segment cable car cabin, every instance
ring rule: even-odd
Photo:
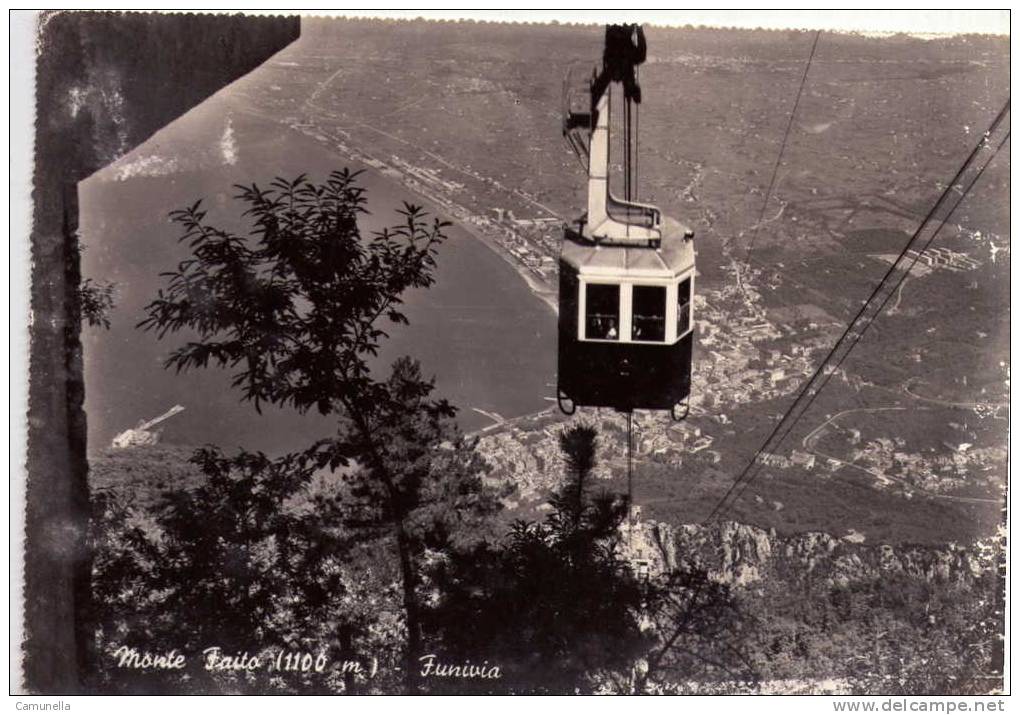
[[[694,250],[689,231],[668,217],[663,222],[660,248],[594,244],[568,228],[561,250],[558,376],[558,392],[561,409],[571,414],[577,405],[608,407],[620,410],[647,409],[670,410],[675,418],[682,419],[682,405],[690,395],[693,331]]]
[[[670,410],[674,419],[684,419],[691,386],[693,327],[692,307],[695,271],[693,232],[673,219],[663,217],[657,207],[636,202],[636,142],[631,130],[641,96],[634,67],[645,60],[645,42],[640,26],[608,26],[602,71],[595,74],[587,86],[588,106],[573,108],[569,88],[565,88],[564,136],[587,169],[587,210],[581,219],[566,227],[560,255],[558,387],[558,403],[562,411],[572,415],[577,405],[607,407],[625,411],[637,409]],[[610,102],[614,83],[622,89],[624,133],[624,199],[615,198],[610,190]]]

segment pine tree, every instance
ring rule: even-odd
[[[625,496],[601,492],[591,495],[590,482],[597,460],[597,431],[592,427],[580,425],[564,430],[559,440],[568,472],[561,488],[550,497],[551,512],[542,522],[515,522],[503,543],[480,548],[452,564],[441,574],[443,601],[429,614],[431,631],[448,658],[500,664],[504,676],[498,681],[479,681],[450,687],[474,688],[482,692],[541,693],[593,692],[616,680],[626,679],[632,664],[652,643],[639,629],[643,589],[619,550],[619,528],[629,511]]]

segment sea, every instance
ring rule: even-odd
[[[179,404],[186,409],[161,425],[163,442],[186,445],[215,444],[226,450],[241,448],[277,454],[300,448],[333,432],[336,419],[269,407],[260,414],[230,386],[231,371],[210,368],[179,374],[163,367],[168,354],[191,336],[170,334],[161,340],[137,327],[147,305],[167,281],[161,272],[172,270],[189,252],[178,240],[181,230],[168,219],[169,212],[201,200],[212,225],[239,232],[247,229],[235,184],[268,184],[277,176],[292,178],[304,173],[314,180],[324,180],[332,170],[356,166],[321,141],[271,119],[245,112],[224,96],[216,95],[152,136],[149,140],[79,185],[83,277],[115,284],[115,303],[108,328],[85,326],[83,337],[89,453],[105,450],[115,435]],[[420,360],[426,373],[435,377],[436,393],[456,405],[461,428],[470,432],[494,423],[495,418],[512,418],[545,409],[555,393],[555,317],[550,307],[533,294],[512,266],[456,224],[439,251],[435,286],[405,294],[405,312],[411,324],[392,327],[372,368],[382,378],[395,358],[406,354]],[[368,170],[360,178],[371,213],[360,223],[363,235],[400,220],[395,212],[405,201],[423,203],[404,187]]]

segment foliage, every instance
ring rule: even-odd
[[[138,508],[147,508],[157,503],[168,489],[196,487],[205,479],[200,470],[191,460],[194,449],[159,443],[152,445],[140,445],[127,449],[111,449],[92,455],[89,460],[89,485],[91,493],[105,492],[115,501]]]
[[[166,275],[167,285],[148,306],[141,327],[162,336],[182,331],[195,337],[172,352],[165,366],[181,371],[213,366],[233,371],[233,386],[260,412],[264,403],[336,416],[337,432],[304,450],[277,460],[255,459],[243,452],[232,459],[204,451],[197,456],[211,485],[222,485],[225,473],[239,473],[249,480],[275,480],[277,507],[304,487],[315,469],[342,472],[344,481],[343,506],[334,505],[315,517],[324,524],[317,535],[334,550],[342,532],[345,546],[375,549],[365,567],[378,566],[388,552],[401,595],[399,631],[403,632],[406,686],[411,691],[417,686],[413,667],[420,649],[425,562],[431,550],[449,550],[471,541],[500,503],[479,477],[484,464],[453,424],[454,409],[444,400],[432,398],[433,384],[408,357],[396,361],[387,380],[376,379],[370,364],[387,334],[379,323],[407,323],[401,307],[404,292],[434,283],[435,254],[447,222],[428,220],[420,207],[404,204],[402,224],[362,237],[357,222],[366,201],[355,174],[343,169],[317,185],[302,175],[293,180],[275,179],[267,189],[239,185],[239,197],[253,226],[251,236],[240,236],[208,224],[200,202],[172,214],[192,254]],[[251,590],[266,575],[265,602],[235,604],[256,607],[255,614],[233,624],[237,633],[256,632],[262,641],[285,638],[286,628],[276,637],[258,629],[277,599],[294,598],[293,588],[308,588],[325,614],[348,587],[330,562],[341,552],[314,552],[305,563],[297,550],[279,554],[294,568],[292,585],[256,571],[243,577]],[[212,517],[248,511],[237,490],[219,489],[207,495],[217,513],[204,515],[217,546],[255,558],[229,521]],[[190,497],[157,517],[166,529],[199,528],[198,507]],[[284,542],[275,531],[258,548],[271,550],[244,568],[261,568]],[[194,602],[220,608],[222,593],[209,587],[191,593]],[[180,576],[161,566],[143,576],[152,584],[170,583]],[[202,564],[210,578],[229,556],[213,550]],[[291,638],[303,637],[299,619],[291,624]],[[307,526],[287,526],[300,534]]]
[[[115,303],[116,286],[113,282],[97,283],[92,278],[87,278],[80,283],[78,290],[79,303],[82,317],[87,321],[90,326],[110,329],[109,315],[113,308]]]
[[[326,654],[332,662],[342,656],[341,643],[348,644],[360,633],[355,585],[359,581],[350,566],[356,539],[343,525],[343,505],[339,493],[309,490],[311,472],[296,455],[273,460],[263,454],[244,452],[229,458],[213,446],[197,451],[192,460],[205,478],[197,487],[166,490],[154,506],[145,512],[119,500],[98,496],[97,542],[94,587],[97,602],[103,603],[101,639],[112,687],[155,691],[173,684],[198,692],[259,690],[267,685],[265,667],[249,678],[237,674],[215,677],[204,669],[203,649],[219,646],[224,654],[266,655],[269,651],[292,650]],[[178,672],[133,671],[114,667],[113,651],[122,646],[150,652],[173,649],[187,656],[188,669]],[[281,674],[275,674],[276,685],[282,687]]]
[[[846,583],[806,582],[804,587],[792,589],[780,579],[770,579],[747,607],[756,610],[758,626],[747,640],[761,669],[770,679],[839,680],[852,692],[863,694],[975,694],[989,692],[1002,678],[1001,600],[994,571],[955,583],[932,576],[893,572],[868,575]]]
[[[560,442],[571,474],[561,489],[551,498],[552,512],[542,523],[516,522],[502,544],[484,544],[437,569],[441,600],[429,614],[430,633],[443,661],[500,664],[502,679],[449,684],[451,690],[477,689],[484,692],[545,693],[591,692],[598,688],[604,673],[628,672],[636,656],[649,644],[638,623],[644,591],[619,550],[620,527],[629,512],[626,498],[603,493],[590,498],[588,482],[595,464],[595,429],[580,425],[564,432]]]
[[[381,317],[395,324],[408,322],[400,307],[405,290],[430,286],[434,281],[435,254],[447,223],[436,219],[429,223],[420,207],[404,204],[404,224],[378,232],[364,241],[357,224],[366,200],[353,172],[333,172],[325,184],[316,185],[302,175],[291,181],[277,178],[268,189],[240,186],[239,199],[248,206],[244,214],[253,220],[253,238],[242,237],[208,225],[200,202],[170,215],[185,231],[180,240],[187,243],[193,254],[166,275],[168,284],[147,307],[148,315],[139,325],[160,335],[190,329],[199,337],[172,351],[166,365],[179,371],[215,365],[236,370],[233,383],[258,410],[264,401],[303,412],[313,407],[323,414],[369,410],[380,391],[367,364],[387,334],[377,323]]]
[[[351,504],[358,509],[363,523],[375,525],[400,521],[417,554],[428,548],[440,549],[469,544],[487,535],[488,517],[500,509],[499,491],[484,484],[481,476],[487,465],[475,450],[476,440],[468,440],[461,434],[453,419],[455,411],[445,400],[431,398],[434,382],[423,377],[419,363],[402,357],[394,363],[389,378],[378,386],[376,402],[370,413],[341,418],[337,436],[317,441],[304,455],[319,468],[335,469],[357,460],[359,466],[348,474]]]

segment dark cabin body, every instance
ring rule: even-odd
[[[687,399],[690,393],[693,335],[689,334],[674,345],[653,346],[583,342],[577,339],[575,320],[561,316],[559,323],[559,346],[558,365],[560,390],[577,405],[613,408],[624,412],[636,409],[669,410]],[[561,273],[560,290],[572,290],[567,284],[572,282],[573,298],[576,306],[577,276]],[[572,298],[566,297],[563,305],[568,306]]]
[[[561,254],[559,293],[560,297],[558,363],[558,393],[576,406],[608,407],[620,410],[647,409],[672,410],[690,395],[693,337],[692,303],[694,276],[693,243],[686,228],[666,217],[661,248],[595,245],[568,227]]]

